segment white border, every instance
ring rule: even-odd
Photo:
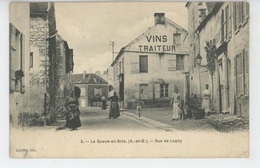
[[[0,100],[0,133],[1,131],[0,140],[0,162],[3,167],[20,167],[18,168],[27,167],[40,167],[38,168],[47,167],[49,168],[54,167],[60,167],[64,168],[69,167],[124,167],[132,167],[130,168],[139,167],[178,167],[185,168],[190,167],[195,168],[199,167],[200,168],[220,168],[233,167],[237,168],[252,167],[259,167],[259,159],[260,139],[259,135],[260,129],[260,111],[258,108],[260,104],[259,98],[260,90],[260,82],[259,78],[260,66],[260,60],[259,62],[260,55],[257,49],[259,48],[260,26],[260,19],[259,14],[260,8],[260,1],[254,0],[250,1],[251,16],[250,17],[250,91],[250,157],[247,159],[161,159],[94,159],[9,159],[9,101],[8,68],[9,62],[8,45],[9,19],[8,13],[9,8],[8,6],[10,2],[15,2],[12,0],[2,0],[0,3],[0,23],[1,27],[0,32],[0,44],[1,48],[0,53],[1,57],[0,76],[1,81],[0,88],[1,93]],[[22,0],[18,2],[27,2]],[[41,2],[45,0],[37,0]],[[67,2],[68,0],[62,0]],[[61,0],[55,0],[58,1],[63,1]]]

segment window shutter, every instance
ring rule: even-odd
[[[11,23],[10,25],[10,46],[11,44],[10,48],[13,49],[15,49],[16,48],[15,43],[16,29]]]
[[[176,54],[175,56],[174,54],[172,58],[168,60],[168,71],[175,71],[177,69],[176,66]]]
[[[234,81],[235,95],[237,95],[238,91],[237,77],[237,55],[234,59]]]
[[[131,66],[131,72],[132,74],[136,74],[139,73],[139,62],[132,62],[130,66]]]
[[[249,66],[248,55],[248,51],[245,50],[244,53],[244,58],[245,72],[245,93],[249,93]]]
[[[246,20],[249,16],[250,10],[249,3],[247,2],[245,2],[246,10],[245,14],[246,12]]]
[[[148,84],[148,99],[153,99],[153,84]]]
[[[222,10],[223,24],[223,40],[226,41],[227,39],[227,15],[226,17],[227,13],[227,9],[226,7],[224,12],[224,10]]]
[[[154,84],[155,90],[155,98],[160,98],[160,84]]]
[[[20,43],[21,41],[21,48],[22,46],[21,50],[22,48],[21,55],[21,69],[25,74],[25,52],[24,54],[25,48],[25,43],[24,36],[21,32],[21,36],[20,39],[21,37]],[[24,87],[25,83],[25,77],[26,76],[22,77],[21,82],[21,87],[20,85],[21,89],[21,93],[24,93],[25,91],[25,85]]]
[[[243,7],[242,2],[238,2],[238,6],[239,16],[239,26],[241,26],[243,21]]]
[[[135,99],[140,99],[140,85],[139,84],[135,84]]]
[[[229,19],[228,17],[229,21],[227,22],[229,22],[229,26],[228,35],[230,39],[232,36],[232,12],[231,8],[232,10],[231,5],[232,1],[229,5]]]
[[[234,26],[234,31],[238,30],[237,29],[237,2],[233,2],[233,15],[234,25],[233,28]],[[231,1],[231,3],[232,3],[232,2]]]

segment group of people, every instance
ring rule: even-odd
[[[60,129],[70,128],[72,131],[75,130],[81,126],[79,106],[78,98],[80,98],[74,95],[74,91],[73,90],[70,92],[70,96],[66,99],[65,107],[66,111],[65,113],[66,119],[66,123],[63,127],[59,127],[55,130],[62,130]],[[178,90],[179,89],[175,89],[173,96],[171,100],[171,104],[173,108],[173,113],[172,120],[184,119],[186,114],[186,111],[184,110],[182,101],[181,96]],[[114,118],[115,119],[119,117],[120,115],[120,111],[118,102],[120,101],[120,100],[116,92],[114,92],[114,95],[108,99],[110,102],[109,118],[108,119]],[[203,99],[202,104],[202,108],[205,110],[206,116],[210,110],[210,96],[211,94],[208,88],[210,87],[206,83],[205,88],[205,89],[202,94]],[[102,108],[102,109],[106,109],[106,99],[103,95],[101,99],[103,103]],[[139,116],[140,118],[141,107],[140,103],[137,107],[137,111],[139,111]]]
[[[66,98],[65,109],[65,115],[66,121],[65,125],[62,126],[57,128],[56,131],[68,128],[72,131],[75,130],[81,126],[80,115],[79,105],[78,98],[80,97],[75,96],[73,91],[72,89],[68,98]],[[115,91],[114,94],[114,95],[108,99],[110,102],[110,108],[109,115],[109,119],[113,118],[115,119],[119,117],[120,115],[120,111],[118,102],[120,100]],[[106,109],[106,99],[103,95],[101,99],[103,103],[102,108],[102,109]]]
[[[173,113],[172,120],[175,120],[184,119],[187,114],[187,112],[185,108],[184,109],[183,104],[180,93],[179,94],[178,89],[175,89],[173,96],[171,100],[171,104],[173,108]],[[209,86],[207,83],[205,86],[205,89],[202,94],[203,101],[202,102],[202,109],[204,109],[206,117],[208,115],[211,109],[210,106],[210,98],[211,94],[209,90]]]

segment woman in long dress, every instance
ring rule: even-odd
[[[71,131],[76,130],[77,130],[77,128],[81,126],[81,122],[79,117],[80,113],[79,108],[78,109],[79,105],[78,99],[75,95],[74,97],[74,92],[73,89],[70,93],[70,95],[66,100],[65,106],[66,110],[65,114],[66,120],[66,121],[65,125],[57,128],[56,131],[68,128],[70,128]]]
[[[173,113],[172,120],[176,120],[180,119],[181,113],[182,112],[181,109],[181,97],[179,93],[178,94],[178,89],[175,89],[172,100],[173,109]]]
[[[119,97],[118,97],[116,92],[115,91],[113,96],[109,98],[110,102],[110,106],[109,119],[113,118],[115,119],[119,117],[120,115],[120,111],[118,101],[120,100]]]
[[[205,89],[202,94],[203,101],[202,102],[202,108],[203,108],[205,112],[205,116],[207,116],[209,113],[211,109],[210,106],[210,101],[211,93],[208,88],[209,88],[209,86],[207,83],[205,86]]]

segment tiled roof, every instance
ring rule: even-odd
[[[73,82],[79,84],[108,84],[108,82],[101,77],[93,73],[86,73],[85,78],[83,78],[83,73],[81,74],[74,74],[72,75],[73,79]]]

